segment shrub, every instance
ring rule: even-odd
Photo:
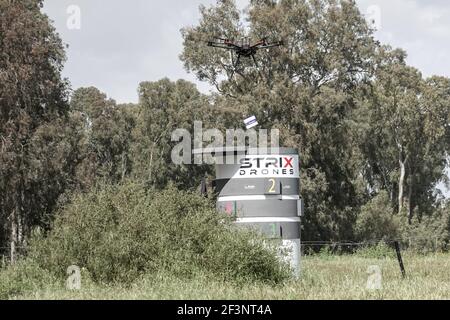
[[[400,223],[397,217],[393,215],[388,195],[385,191],[382,191],[368,203],[360,209],[361,211],[357,218],[355,230],[357,236],[360,241],[365,241],[389,239],[397,239],[400,233]]]
[[[23,259],[14,265],[6,267],[6,268],[0,271],[0,300],[4,300],[21,294],[28,291],[37,291],[42,288],[51,285],[57,286],[58,282],[54,276],[46,270],[42,269],[37,263],[29,259]]]
[[[212,203],[196,193],[178,191],[173,187],[161,192],[144,189],[141,185],[131,183],[121,186],[101,186],[87,194],[75,196],[71,203],[58,213],[51,232],[46,236],[36,234],[31,240],[30,256],[40,263],[41,267],[51,270],[58,275],[63,276],[67,267],[73,265],[86,268],[95,282],[108,283],[113,282],[130,283],[142,275],[168,271],[174,275],[190,277],[198,271],[211,273],[225,280],[275,282],[279,282],[288,277],[287,268],[279,264],[275,252],[266,248],[261,241],[254,241],[256,234],[231,227],[230,221],[217,213]]]
[[[359,248],[356,252],[355,254],[358,256],[365,258],[377,259],[390,258],[394,258],[396,257],[396,253],[394,247],[387,244],[383,242],[379,242],[379,243],[375,245],[371,245]]]
[[[420,253],[426,253],[440,251],[448,251],[450,239],[450,207],[437,209],[432,215],[422,217],[419,222],[417,213],[411,224],[405,222],[402,229],[402,237],[405,245],[411,250]]]

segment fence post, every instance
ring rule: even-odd
[[[406,273],[403,262],[401,254],[399,242],[397,241],[394,242],[397,258],[399,263],[400,269],[402,273],[402,277],[404,278],[406,277]]]

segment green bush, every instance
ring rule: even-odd
[[[415,219],[409,224],[405,221],[402,228],[402,238],[405,246],[409,248],[409,250],[420,253],[425,253],[441,251],[448,251],[450,239],[450,207],[438,208],[431,216],[423,216],[420,220],[417,218],[418,214],[415,215]]]
[[[0,271],[0,300],[4,300],[30,291],[37,291],[42,288],[51,285],[57,286],[59,282],[53,275],[46,270],[42,269],[37,263],[29,259],[24,259],[12,266],[9,266]]]
[[[388,194],[384,191],[382,191],[362,208],[360,213],[357,218],[355,230],[359,241],[387,240],[396,239],[400,236],[400,221],[392,212],[392,208],[391,208]]]
[[[179,276],[189,277],[198,272],[207,272],[226,280],[246,281],[279,282],[288,277],[287,267],[279,264],[275,252],[266,248],[261,241],[254,241],[256,235],[248,231],[236,230],[226,217],[219,215],[210,201],[195,193],[178,191],[174,187],[161,192],[145,190],[141,185],[131,183],[123,186],[101,186],[87,194],[75,196],[71,202],[57,214],[52,230],[47,236],[35,234],[30,242],[30,257],[39,262],[41,267],[50,270],[60,276],[64,276],[68,265],[75,265],[88,270],[94,281],[102,283],[118,282],[123,283],[131,283],[143,275],[156,274],[163,271]]]
[[[370,245],[363,247],[359,248],[355,253],[356,255],[364,258],[377,259],[390,258],[394,258],[396,257],[396,253],[394,247],[387,244],[383,242],[381,242],[375,245]]]

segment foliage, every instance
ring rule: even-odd
[[[254,240],[257,236],[249,232],[239,231],[232,227],[226,217],[218,215],[209,201],[194,193],[178,191],[172,187],[160,192],[146,190],[139,184],[130,183],[120,186],[111,186],[103,185],[84,195],[75,196],[72,202],[60,211],[48,236],[37,235],[31,240],[30,257],[38,261],[40,266],[62,277],[68,266],[75,265],[88,270],[94,281],[101,283],[109,283],[113,282],[130,283],[144,274],[154,274],[163,270],[178,276],[189,277],[198,271],[214,275],[219,278],[232,281],[257,281],[278,283],[287,277],[287,271],[280,266],[274,251],[267,249],[262,243]]]
[[[58,281],[53,275],[46,270],[42,269],[37,263],[29,259],[19,260],[18,263],[3,270],[0,270],[0,299],[2,300],[7,299],[13,296],[19,295],[30,292],[34,292],[42,289],[43,287],[56,289]]]
[[[404,243],[410,250],[422,253],[427,253],[439,251],[443,251],[447,252],[449,250],[450,236],[449,232],[450,228],[450,214],[448,206],[437,209],[432,215],[427,216],[423,216],[421,220],[417,218],[413,219],[412,224],[404,224],[402,232],[402,236]]]
[[[227,104],[239,106],[242,114],[255,114],[263,128],[276,128],[281,130],[282,145],[299,149],[302,161],[302,192],[306,205],[303,233],[309,240],[353,238],[353,226],[363,194],[354,185],[358,175],[358,157],[352,142],[350,114],[357,105],[355,88],[372,74],[375,44],[371,32],[353,2],[343,1],[280,1],[276,3],[264,1],[251,1],[247,18],[249,27],[245,30],[239,23],[239,14],[233,1],[218,1],[216,6],[201,9],[201,20],[197,26],[183,29],[185,47],[181,57],[187,69],[196,73],[200,80],[206,80],[218,86],[221,93],[228,97]],[[235,38],[247,35],[255,39],[267,36],[272,40],[284,39],[285,47],[259,53],[258,58],[262,75],[258,76],[257,71],[251,68],[252,61],[243,61],[242,67],[233,79],[227,78],[218,84],[219,75],[228,76],[232,63],[220,50],[199,47],[192,39],[207,39],[218,35]],[[217,25],[219,19],[225,23]]]
[[[131,148],[133,142],[132,135],[132,130],[135,126],[136,118],[132,111],[135,106],[119,105],[112,99],[107,99],[106,95],[93,87],[77,89],[72,95],[70,103],[72,116],[77,117],[79,129],[81,133],[79,151],[79,159],[75,173],[75,188],[83,190],[87,190],[98,181],[110,183],[116,183],[124,180],[132,171]]]
[[[358,250],[354,253],[358,256],[371,259],[382,259],[387,258],[396,259],[396,254],[395,250],[392,245],[389,245],[385,242],[380,242],[375,245],[369,245],[358,248]]]
[[[39,225],[46,232],[50,229],[57,207],[63,206],[55,223],[56,229],[46,241],[66,236],[64,224],[75,227],[67,212],[91,222],[95,236],[92,240],[81,222],[77,226],[86,231],[85,238],[70,238],[70,256],[58,250],[58,258],[65,263],[75,257],[94,270],[97,279],[103,280],[102,267],[112,279],[128,268],[122,261],[129,259],[133,265],[129,278],[135,278],[145,268],[153,268],[158,264],[146,255],[134,254],[135,247],[125,235],[126,228],[139,228],[137,212],[144,213],[143,203],[130,193],[136,212],[110,195],[116,188],[107,186],[133,180],[153,190],[164,190],[169,184],[188,191],[199,185],[201,179],[212,174],[212,167],[195,165],[174,165],[171,160],[171,152],[176,142],[170,138],[175,129],[193,130],[194,121],[201,120],[205,128],[224,129],[242,127],[242,118],[255,114],[262,128],[280,129],[282,146],[298,148],[301,160],[301,194],[305,201],[302,236],[306,240],[336,241],[389,238],[416,239],[409,245],[417,250],[447,250],[449,239],[448,209],[436,187],[439,182],[449,182],[444,170],[448,164],[450,133],[450,79],[438,76],[424,78],[418,70],[406,64],[406,52],[378,43],[354,1],[340,0],[252,0],[246,14],[239,12],[233,0],[219,0],[212,7],[201,6],[199,24],[182,29],[184,48],[180,57],[188,71],[217,88],[217,92],[205,96],[191,83],[185,80],[171,81],[166,78],[154,82],[144,81],[138,86],[139,104],[120,105],[93,87],[74,90],[69,103],[68,82],[60,76],[65,56],[62,42],[46,15],[41,12],[42,1],[0,1],[0,227],[0,246],[10,245],[13,259],[18,246],[26,245],[31,230]],[[259,69],[254,68],[252,60],[243,59],[232,78],[234,59],[228,52],[199,44],[199,40],[209,40],[216,35],[236,39],[246,35],[254,40],[267,36],[271,40],[284,40],[284,47],[258,52]],[[215,251],[204,249],[209,258],[194,260],[196,265],[221,274],[231,261],[216,254],[231,249],[225,244]],[[166,195],[137,189],[136,193],[143,196],[153,215],[159,210],[155,205],[165,206],[155,197]],[[103,220],[119,240],[109,243],[98,224]],[[107,189],[82,195],[99,183]],[[186,259],[177,251],[170,251],[174,259]],[[234,244],[231,234],[219,233]],[[132,221],[121,219],[121,215],[133,217]],[[81,253],[85,248],[89,249],[87,258]],[[77,250],[76,240],[84,247]],[[101,247],[88,245],[89,240]],[[108,265],[109,254],[114,264]],[[220,260],[223,266],[212,264]]]
[[[238,110],[245,115],[256,114],[261,127],[281,129],[281,145],[297,148],[300,152],[302,167],[301,173],[302,195],[305,200],[305,216],[303,220],[303,236],[309,240],[326,240],[355,239],[357,220],[363,221],[367,212],[361,212],[372,198],[383,191],[388,192],[390,206],[382,219],[389,220],[395,209],[411,221],[415,207],[419,209],[418,214],[432,214],[440,201],[435,192],[436,183],[445,178],[445,169],[449,143],[449,113],[450,81],[442,77],[423,78],[418,70],[406,65],[406,52],[385,46],[374,40],[372,32],[354,1],[315,0],[307,1],[251,1],[247,16],[240,13],[233,0],[219,0],[214,6],[200,8],[201,17],[198,25],[183,28],[184,48],[181,58],[187,70],[195,73],[199,79],[215,85],[224,99],[223,105],[239,106]],[[255,40],[266,36],[271,40],[284,40],[286,46],[257,54],[260,76],[250,60],[244,60],[232,79],[230,75],[234,60],[225,51],[198,45],[198,40],[206,40],[217,36],[238,39],[246,35]],[[246,27],[240,22],[247,19]]]
[[[444,171],[446,166],[449,141],[448,129],[446,127],[449,120],[449,110],[450,80],[440,77],[433,77],[424,81],[418,69],[405,65],[406,53],[401,50],[391,50],[386,46],[380,50],[379,55],[380,62],[375,73],[376,79],[370,86],[371,93],[363,98],[368,102],[361,107],[363,117],[358,121],[368,124],[368,128],[363,134],[362,148],[367,168],[365,174],[371,189],[379,190],[383,189],[389,193],[392,206],[402,215],[406,215],[411,221],[415,209],[419,208],[419,212],[430,213],[436,202],[435,186],[445,175]]]
[[[400,222],[398,218],[392,214],[392,207],[391,209],[389,198],[387,193],[383,191],[367,203],[366,205],[361,208],[361,212],[358,216],[355,227],[358,240],[363,241],[370,241],[377,240],[377,241],[398,239],[400,232]]]
[[[11,245],[11,257],[15,257],[16,247],[24,244],[32,226],[43,224],[47,215],[51,214],[60,194],[64,192],[70,178],[70,173],[74,163],[73,140],[65,138],[69,130],[66,126],[68,109],[67,96],[68,83],[60,75],[65,57],[63,45],[54,28],[50,23],[48,17],[41,12],[42,1],[38,0],[9,1],[1,0],[0,5],[0,221],[2,228],[0,239],[0,245],[4,245],[7,239]]]
[[[201,94],[193,84],[184,80],[173,82],[166,78],[156,82],[142,82],[139,87],[139,108],[137,124],[133,132],[133,137],[136,142],[133,146],[134,167],[132,176],[153,187],[163,190],[171,182],[181,188],[187,188],[198,186],[202,177],[208,171],[208,167],[196,165],[174,164],[171,159],[172,149],[179,141],[172,141],[172,133],[178,129],[186,129],[192,134],[194,126],[194,121],[207,121],[208,117],[207,112],[209,104],[205,96]],[[188,141],[188,146],[192,147],[193,141]],[[183,151],[190,153],[190,149]]]

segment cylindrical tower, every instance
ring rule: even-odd
[[[194,151],[194,153],[211,153],[215,159],[216,178],[214,182],[215,190],[218,194],[217,205],[218,210],[236,217],[236,224],[256,228],[269,238],[274,239],[280,239],[287,254],[287,258],[295,273],[298,274],[300,262],[300,225],[303,208],[303,204],[299,194],[299,158],[297,150],[285,148],[252,149],[239,147],[235,148],[219,148],[212,150]]]

